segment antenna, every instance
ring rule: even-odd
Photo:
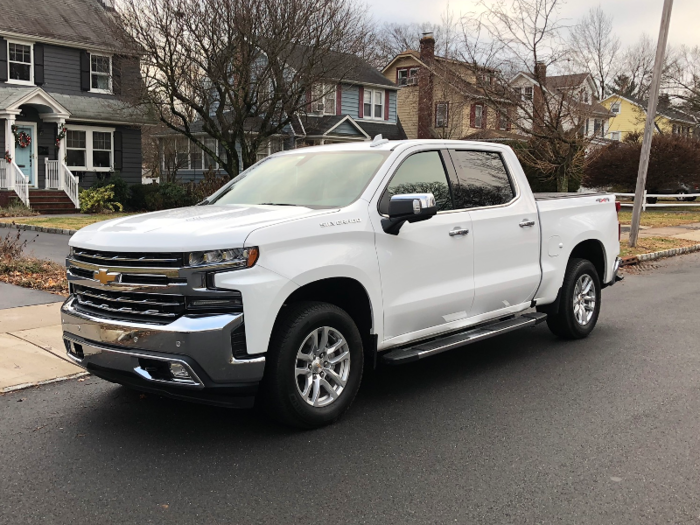
[[[389,142],[389,140],[383,138],[382,134],[379,134],[375,136],[370,145],[370,147],[376,147],[385,144]]]

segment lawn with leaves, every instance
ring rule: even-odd
[[[626,242],[621,242],[620,248],[621,252],[620,256],[625,257],[633,255],[637,255],[656,252],[676,248],[692,246],[699,242],[689,240],[672,238],[656,237],[643,238],[639,237],[636,247],[630,248]]]
[[[133,215],[132,213],[114,213],[112,214],[91,214],[68,216],[44,217],[23,218],[19,219],[0,219],[3,222],[14,222],[18,224],[38,226],[53,228],[76,230],[95,223],[107,220]]]
[[[674,211],[666,209],[654,209],[648,210],[642,213],[641,225],[651,227],[667,227],[700,222],[700,206],[694,210]],[[622,224],[631,224],[632,211],[629,209],[624,209],[619,212],[619,219]]]

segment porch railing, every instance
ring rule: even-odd
[[[63,174],[62,185],[64,191],[72,201],[76,208],[80,208],[79,195],[79,185],[77,177],[75,177],[65,163],[61,162],[62,170]]]
[[[29,179],[22,172],[14,161],[8,163],[5,159],[0,159],[0,189],[13,190],[26,207],[30,207],[29,196]]]
[[[46,183],[45,185],[46,189],[61,189],[60,162],[59,160],[52,160],[46,159],[46,163],[45,167],[46,171]]]
[[[7,175],[8,174],[7,163],[5,159],[0,159],[0,189],[10,189],[9,181]]]

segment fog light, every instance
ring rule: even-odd
[[[170,363],[170,371],[174,379],[192,379],[187,369],[182,365],[178,363]]]

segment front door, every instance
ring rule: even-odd
[[[402,161],[385,190],[379,204],[380,213],[386,215],[391,194],[434,193],[439,211],[437,215],[423,222],[405,223],[397,235],[386,234],[376,220],[375,224],[377,253],[380,269],[384,310],[384,341],[418,331],[439,332],[442,327],[469,317],[474,296],[472,236],[467,232],[472,228],[469,211],[455,209],[452,193],[445,169],[445,159],[439,151],[423,151],[412,154]]]
[[[17,134],[21,139],[15,143],[15,162],[24,175],[29,179],[29,186],[34,186],[35,180],[35,163],[34,154],[35,146],[34,126],[17,124]],[[26,138],[30,139],[27,142]]]

